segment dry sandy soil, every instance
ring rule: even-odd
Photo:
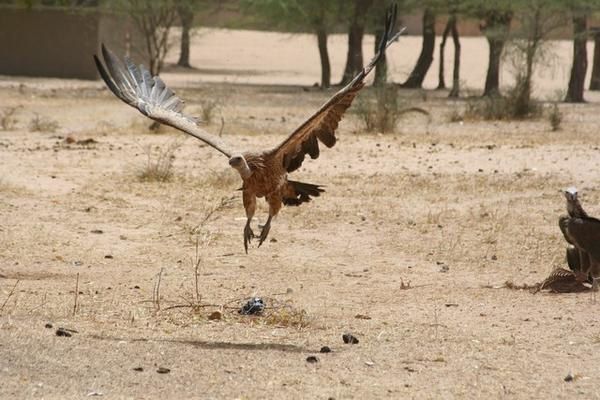
[[[284,209],[271,230],[271,241],[244,254],[242,240],[244,217],[238,178],[217,152],[172,130],[149,133],[146,119],[113,98],[99,83],[4,77],[0,83],[0,111],[18,105],[15,125],[0,132],[0,398],[83,398],[92,393],[108,398],[566,398],[600,398],[600,306],[590,293],[556,295],[506,287],[540,282],[555,266],[564,266],[564,243],[556,222],[565,205],[559,189],[577,184],[590,214],[600,214],[599,139],[600,105],[559,105],[564,117],[561,131],[551,132],[547,118],[523,122],[449,121],[464,110],[466,101],[448,102],[441,92],[400,92],[405,101],[430,110],[432,121],[418,115],[402,119],[395,134],[367,134],[355,112],[348,115],[339,128],[339,143],[293,175],[296,179],[326,185],[327,193],[306,206]],[[331,94],[288,84],[284,78],[271,85],[208,83],[202,70],[187,74],[173,69],[166,74],[195,115],[206,98],[221,102],[208,129],[219,131],[221,114],[225,121],[222,138],[241,148],[258,148],[277,143]],[[140,180],[139,173],[170,147],[174,149],[173,180],[164,183]],[[254,295],[266,298],[267,308],[263,317],[240,316],[236,309]],[[280,57],[252,67],[248,73],[221,71],[219,76],[268,77]],[[203,68],[219,69],[230,63],[229,52],[213,50]],[[216,31],[196,38],[195,54],[201,54],[206,35],[238,35],[242,47],[245,33]],[[195,288],[193,258],[199,242],[198,300]],[[355,345],[343,344],[341,335],[351,331],[361,342]],[[58,327],[76,330],[71,337],[55,336]],[[160,304],[152,299],[161,270]],[[95,139],[91,144],[66,143],[67,136],[76,140]],[[223,311],[220,321],[207,318],[217,309]],[[266,209],[263,204],[256,222],[264,221]],[[332,353],[319,354],[321,346],[330,346]],[[319,357],[317,364],[305,361],[311,354]],[[53,133],[48,118],[60,124]],[[158,367],[171,369],[169,373],[157,374]],[[34,129],[35,112],[42,118]],[[487,54],[480,41],[481,60]]]

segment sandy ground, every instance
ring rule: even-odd
[[[244,255],[242,240],[244,217],[238,178],[218,153],[176,132],[148,133],[147,120],[109,95],[99,83],[3,77],[0,87],[0,112],[17,105],[16,124],[0,132],[0,398],[84,398],[95,393],[106,398],[523,398],[600,398],[600,307],[590,293],[557,295],[505,288],[505,283],[532,284],[543,279],[555,266],[564,266],[564,243],[556,222],[565,205],[559,189],[574,184],[581,189],[584,205],[592,215],[600,214],[600,140],[596,132],[600,119],[599,104],[560,105],[564,118],[561,131],[551,132],[546,118],[527,122],[450,122],[451,116],[465,108],[465,101],[448,102],[441,93],[400,92],[404,101],[431,110],[432,121],[419,116],[402,119],[395,134],[367,134],[356,113],[350,113],[339,129],[339,143],[293,175],[294,179],[326,185],[327,193],[306,206],[284,209],[272,228],[270,241]],[[204,73],[167,72],[194,114],[206,98],[220,101],[209,129],[218,132],[220,115],[225,119],[223,138],[239,148],[260,148],[277,143],[331,94],[292,86],[257,85],[289,58],[287,52],[268,63],[231,65],[263,72],[233,73],[241,81],[212,84]],[[175,142],[173,180],[165,183],[141,181],[138,173]],[[237,309],[249,296],[264,296],[268,306],[264,317],[238,316]],[[221,56],[212,51],[201,65],[217,70],[232,63],[225,46]],[[35,113],[59,123],[54,133],[42,122],[39,131],[31,131]],[[197,299],[193,261],[197,241],[200,255]],[[355,345],[343,344],[342,333],[351,332],[361,341]],[[59,337],[54,333],[59,326],[78,331],[70,337]],[[152,299],[161,269],[160,304]],[[66,138],[96,140],[91,144],[66,143]],[[207,318],[216,309],[224,313],[219,321]],[[262,204],[257,223],[264,221],[266,209]],[[197,36],[195,58],[205,37]],[[332,353],[318,353],[322,346],[330,346]],[[310,84],[310,80],[300,78],[292,83]],[[314,354],[318,363],[305,361]],[[77,276],[77,307],[74,311]]]

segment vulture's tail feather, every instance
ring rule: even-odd
[[[284,193],[283,200],[284,205],[291,206],[298,206],[303,203],[311,201],[311,197],[319,197],[321,193],[325,191],[320,185],[317,185],[288,180],[286,189]]]

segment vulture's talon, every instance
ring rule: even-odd
[[[258,246],[259,248],[266,239],[269,233],[270,229],[270,224],[271,223],[267,224],[262,228],[259,240],[259,242]]]
[[[248,245],[251,241],[252,239],[256,237],[253,232],[250,226],[251,225],[246,225],[244,229],[244,246],[246,254],[248,253]]]

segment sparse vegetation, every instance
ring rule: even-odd
[[[429,117],[429,113],[425,110],[419,107],[406,107],[403,101],[399,100],[398,89],[391,85],[382,85],[375,88],[375,101],[370,100],[367,96],[358,100],[356,107],[354,111],[359,117],[363,123],[365,128],[369,132],[374,132],[387,133],[394,132],[399,121],[403,115],[412,112],[420,113]]]
[[[466,103],[466,108],[463,117],[470,120],[510,120],[528,118],[534,118],[540,116],[541,108],[539,103],[530,99],[526,102],[523,102],[523,95],[521,86],[517,84],[516,87],[509,91],[506,96],[488,96],[481,98],[470,98]]]
[[[219,100],[209,99],[204,99],[200,102],[201,110],[201,118],[203,123],[209,124],[213,121],[215,112],[220,112],[221,103]]]
[[[289,305],[286,305],[281,307],[277,307],[266,312],[264,318],[264,324],[280,327],[286,327],[303,328],[307,327],[311,324],[312,320],[304,309],[298,309]]]
[[[146,166],[139,172],[138,177],[141,181],[148,182],[169,182],[173,177],[173,163],[175,159],[175,153],[182,144],[178,141],[173,141],[164,147],[157,146],[153,148],[149,146],[145,149],[147,157]]]
[[[558,104],[554,103],[556,104],[553,104],[548,115],[548,117],[551,127],[552,131],[557,131],[561,129],[562,119],[563,121],[563,115],[558,106]]]
[[[17,110],[22,106],[15,106],[3,108],[0,114],[0,127],[3,131],[14,129],[18,121],[16,117]]]
[[[34,117],[30,120],[29,127],[29,132],[47,132],[54,133],[60,128],[60,124],[55,120],[48,117],[43,116],[37,113],[34,113]]]

